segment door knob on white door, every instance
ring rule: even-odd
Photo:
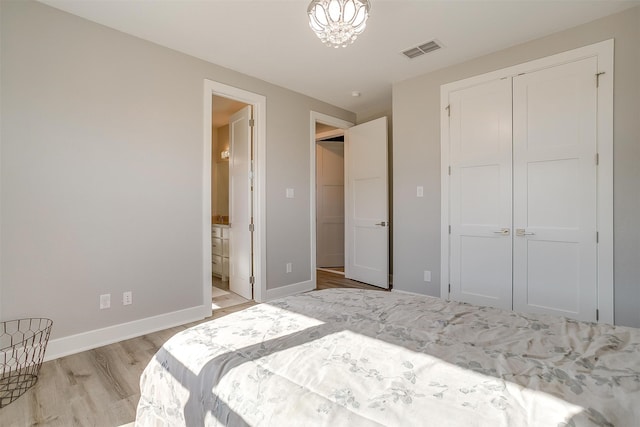
[[[509,235],[510,233],[510,229],[508,228],[502,228],[502,229],[495,231],[493,231],[493,233],[498,234],[505,235]]]
[[[376,225],[381,226],[383,226],[383,227],[387,225],[388,224],[384,221],[383,221],[379,223],[374,224]]]
[[[533,232],[526,232],[526,230],[521,228],[517,229],[516,230],[516,235],[518,236],[535,235],[535,233]]]

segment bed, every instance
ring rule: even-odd
[[[190,328],[167,341],[143,371],[136,426],[247,426],[555,426],[640,426],[640,329],[582,322],[551,316],[523,314],[423,296],[355,289],[329,289],[292,296],[269,302]]]

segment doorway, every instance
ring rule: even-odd
[[[344,250],[345,246],[344,231],[345,224],[344,217],[345,210],[344,201],[344,130],[316,122],[316,261],[318,270],[330,272],[344,276],[345,256]]]
[[[344,225],[344,255],[344,278],[389,289],[389,247],[387,148],[387,118],[383,117],[355,126],[348,122],[316,112],[311,112],[310,134],[311,148],[311,224],[313,224],[311,239],[311,253],[312,277],[317,280],[317,268],[322,266],[319,262],[318,251],[322,249],[322,243],[319,239],[319,231],[322,227],[335,229]],[[319,128],[327,130],[329,138],[344,134],[343,179],[341,186],[344,190],[341,224],[336,219],[337,215],[327,215],[316,207],[318,196],[324,197],[323,190],[317,181],[324,171],[317,172],[317,151],[319,146],[317,142],[316,131],[318,124],[325,125]],[[337,186],[330,187],[330,191],[336,192]],[[334,200],[340,196],[332,195]],[[340,204],[333,202],[334,207]],[[329,260],[331,265],[336,262]]]
[[[214,278],[224,291],[225,282],[232,284],[234,276],[245,289],[244,291],[231,290],[249,300],[262,301],[265,294],[265,241],[264,218],[265,206],[264,193],[266,122],[266,97],[210,80],[204,80],[204,153],[203,176],[203,305],[211,308]],[[234,170],[240,170],[244,182],[234,184]]]
[[[311,227],[311,275],[318,289],[319,281],[335,278],[344,278],[345,274],[344,269],[345,265],[344,242],[344,142],[345,130],[353,126],[353,123],[312,111],[310,124],[311,156],[311,224],[315,225]],[[336,233],[340,220],[332,220],[330,215],[326,215],[326,219],[322,220],[326,209],[322,206],[318,207],[318,199],[323,197],[319,193],[318,186],[325,186],[318,182],[318,150],[333,147],[333,153],[329,151],[333,170],[331,174],[333,182],[340,181],[338,175],[342,174],[342,188],[338,185],[333,188],[333,192],[342,193],[342,207],[335,202],[336,194],[327,195],[334,200],[330,202],[334,214],[336,210],[342,211],[337,216],[342,218],[342,233],[338,233],[342,241],[342,250],[335,251],[337,242],[322,245],[329,235]],[[333,143],[320,145],[318,141],[340,137],[343,141],[334,141]],[[333,252],[333,260],[327,260],[325,255]],[[318,255],[320,250],[320,258],[326,258],[319,260]],[[343,262],[335,262],[336,258]],[[322,170],[319,175],[324,175]],[[326,230],[326,235],[322,235]]]
[[[247,217],[251,217],[251,206],[249,193],[246,182],[239,194],[245,199],[240,206],[241,212],[237,212],[238,203],[234,199],[235,192],[230,190],[234,184],[234,179],[237,175],[238,164],[245,165],[251,162],[251,150],[244,147],[238,147],[238,137],[242,136],[248,146],[251,141],[246,134],[247,129],[237,129],[242,126],[248,128],[243,111],[251,108],[249,104],[228,98],[212,95],[213,112],[212,117],[211,198],[212,284],[212,300],[214,308],[224,308],[246,302],[252,298],[252,291],[248,278],[251,274],[252,261],[250,253],[251,241],[249,236],[236,233],[230,226],[230,218],[234,217],[234,222],[239,223],[247,222]],[[244,264],[244,281],[235,273],[233,283],[230,283],[230,273],[237,268],[237,259]],[[249,248],[249,255],[234,256],[232,250],[237,251],[239,246]],[[248,175],[241,169],[242,179]],[[236,207],[236,212],[232,212],[232,207]]]

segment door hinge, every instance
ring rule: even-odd
[[[254,231],[254,224],[252,223],[253,224],[249,224],[249,231],[252,232]]]
[[[450,177],[451,173],[451,166],[448,166],[448,174]]]
[[[598,166],[599,164],[599,153],[596,153],[595,156],[595,165]]]
[[[599,321],[599,309],[596,309],[596,321]]]
[[[250,276],[249,279],[249,283],[252,285],[256,284],[255,283],[255,278],[254,276]]]
[[[250,127],[254,127],[255,123],[254,119],[250,119],[249,121],[249,125]]]
[[[451,286],[452,285],[448,284],[448,292],[450,295],[451,291]]]
[[[448,233],[451,234],[451,225],[449,225],[448,228]]]
[[[599,80],[601,75],[605,74],[605,72],[598,72],[600,73],[596,73],[596,86],[598,89],[599,85]]]
[[[597,230],[596,235],[596,243],[599,243],[599,233]]]
[[[447,110],[448,116],[449,118],[450,116],[451,110],[450,106],[451,107],[449,104],[445,109]]]

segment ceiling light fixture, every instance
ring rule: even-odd
[[[365,29],[370,7],[369,0],[312,0],[308,8],[309,23],[311,28],[324,44],[330,47],[345,47],[353,42]]]

